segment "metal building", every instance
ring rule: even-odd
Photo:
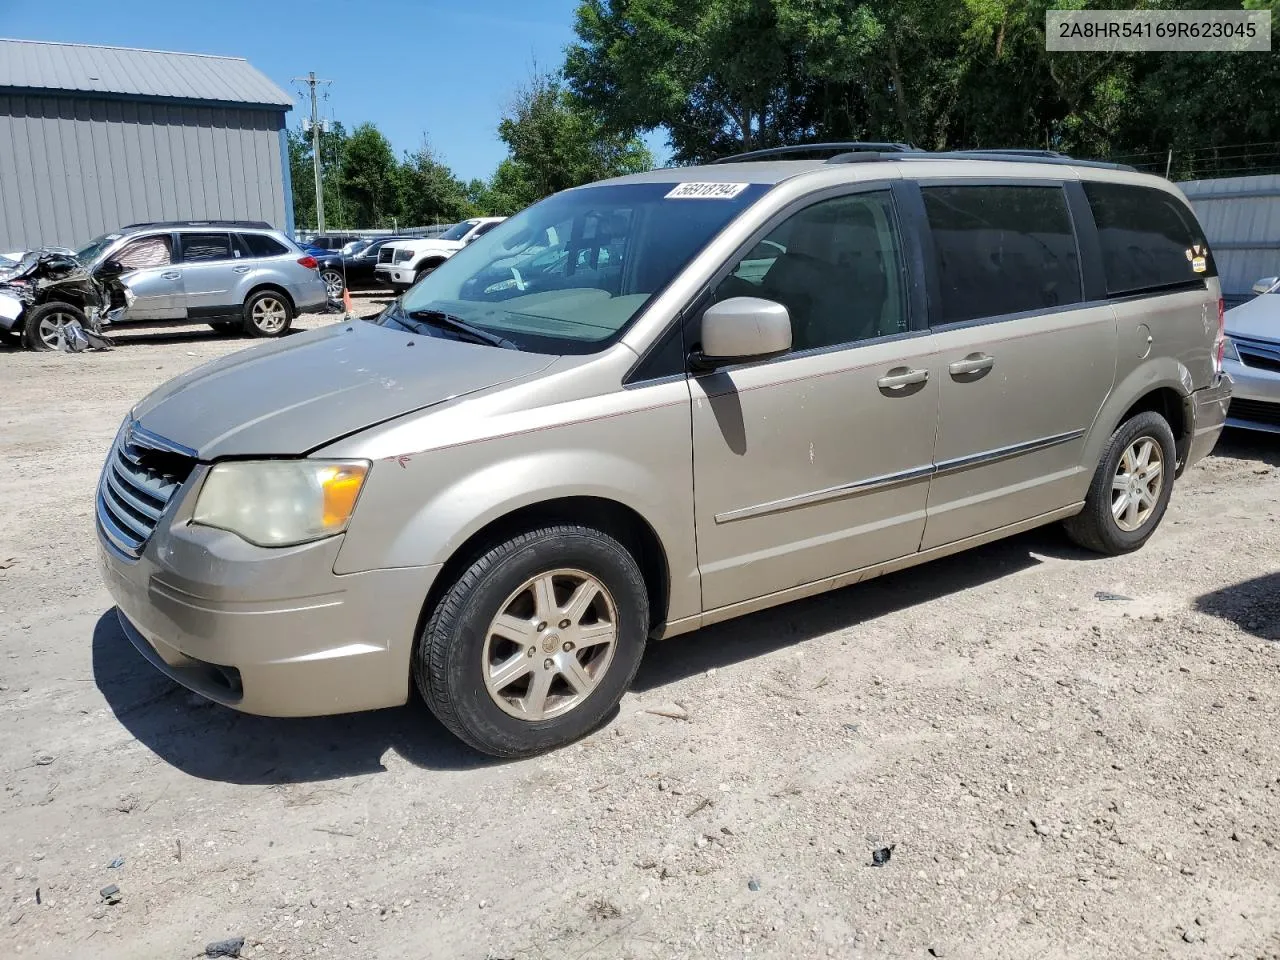
[[[1178,184],[1191,202],[1204,229],[1220,275],[1225,299],[1230,307],[1250,298],[1252,285],[1259,279],[1280,274],[1280,175],[1273,174],[1182,182]]]
[[[284,120],[292,99],[244,59],[131,49],[0,39],[0,253],[46,245],[74,247],[128,223],[180,219],[262,219],[292,234],[292,200]]]

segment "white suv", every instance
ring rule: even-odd
[[[406,289],[431,272],[455,253],[501,223],[505,218],[491,217],[469,219],[456,224],[438,237],[406,240],[386,245],[379,252],[379,260],[375,268],[375,279],[398,290]]]

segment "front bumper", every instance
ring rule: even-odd
[[[1229,427],[1267,432],[1280,433],[1280,373],[1249,366],[1235,360],[1225,359],[1223,365],[1233,381],[1232,404],[1225,422]]]
[[[1186,402],[1185,410],[1190,426],[1185,454],[1181,458],[1180,472],[1206,456],[1217,443],[1226,421],[1227,412],[1232,396],[1233,385],[1230,377],[1220,372],[1209,386],[1192,392]]]
[[[422,606],[438,567],[410,567],[343,575],[332,572],[342,537],[291,548],[269,549],[254,547],[232,534],[188,524],[190,505],[173,503],[136,561],[120,553],[98,527],[100,569],[128,637],[152,665],[188,688],[219,703],[249,713],[271,716],[309,716],[341,713],[401,705],[408,698],[411,652]]]

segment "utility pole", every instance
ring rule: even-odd
[[[293,79],[307,84],[309,88],[311,112],[310,121],[313,151],[313,161],[316,197],[317,229],[319,233],[325,232],[325,222],[320,145],[322,124],[319,113],[316,90],[318,84],[333,83],[329,80],[318,79],[312,70],[306,78],[297,77]]]

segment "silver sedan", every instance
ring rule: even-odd
[[[1225,317],[1227,339],[1223,365],[1233,382],[1233,394],[1227,421],[1227,426],[1280,434],[1280,278],[1269,276],[1254,285],[1255,298],[1226,312]]]

